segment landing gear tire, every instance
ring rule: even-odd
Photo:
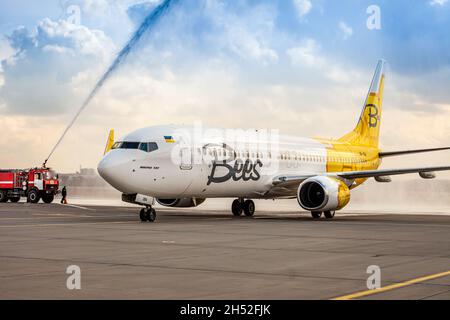
[[[147,208],[146,218],[147,216],[147,221],[151,222],[155,222],[156,218],[156,210],[152,208],[148,209]]]
[[[28,202],[33,203],[38,203],[40,199],[40,196],[37,190],[31,190],[28,194]]]
[[[20,201],[20,197],[12,197],[9,199],[12,203],[16,203]]]
[[[324,214],[326,219],[333,219],[335,215],[335,211],[325,211]]]
[[[248,200],[244,202],[243,207],[244,212],[247,217],[253,217],[255,212],[255,205],[254,201],[250,200]]]
[[[239,200],[234,200],[232,204],[232,212],[235,217],[238,217],[242,215],[243,209],[242,202]]]
[[[311,212],[312,217],[315,219],[320,219],[322,215],[322,212]]]
[[[146,214],[146,209],[144,208],[142,208],[140,212],[140,219],[142,222],[146,222],[147,221]]]
[[[0,190],[0,203],[3,203],[8,201],[8,199],[7,194],[5,190]]]
[[[54,195],[52,194],[48,194],[50,195],[46,195],[42,196],[42,199],[44,203],[49,204],[53,202],[54,200]]]
[[[153,222],[155,221],[157,216],[156,214],[156,210],[152,208],[142,208],[140,212],[140,220],[143,222]]]

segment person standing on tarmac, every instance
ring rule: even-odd
[[[64,186],[61,192],[62,195],[61,204],[67,204],[67,199],[66,201],[67,194],[67,190],[65,186]]]

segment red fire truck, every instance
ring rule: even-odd
[[[41,198],[46,203],[52,203],[56,194],[58,193],[59,183],[58,177],[54,171],[48,168],[32,168],[34,169],[21,170],[17,169],[3,170],[0,169],[0,203],[10,201],[15,203],[19,201],[21,197],[27,197],[27,201],[33,203],[38,203]]]

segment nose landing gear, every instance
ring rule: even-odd
[[[156,214],[156,210],[150,206],[151,207],[142,208],[140,212],[140,220],[143,222],[153,222],[155,221],[157,216]]]
[[[233,201],[232,208],[232,212],[235,217],[241,216],[243,212],[247,217],[251,217],[254,216],[255,210],[255,205],[254,201],[250,200],[246,200],[245,202],[243,198],[241,198]]]

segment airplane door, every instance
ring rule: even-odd
[[[180,169],[183,170],[192,170],[193,167],[192,162],[192,152],[191,148],[186,147],[181,149],[181,164]]]

